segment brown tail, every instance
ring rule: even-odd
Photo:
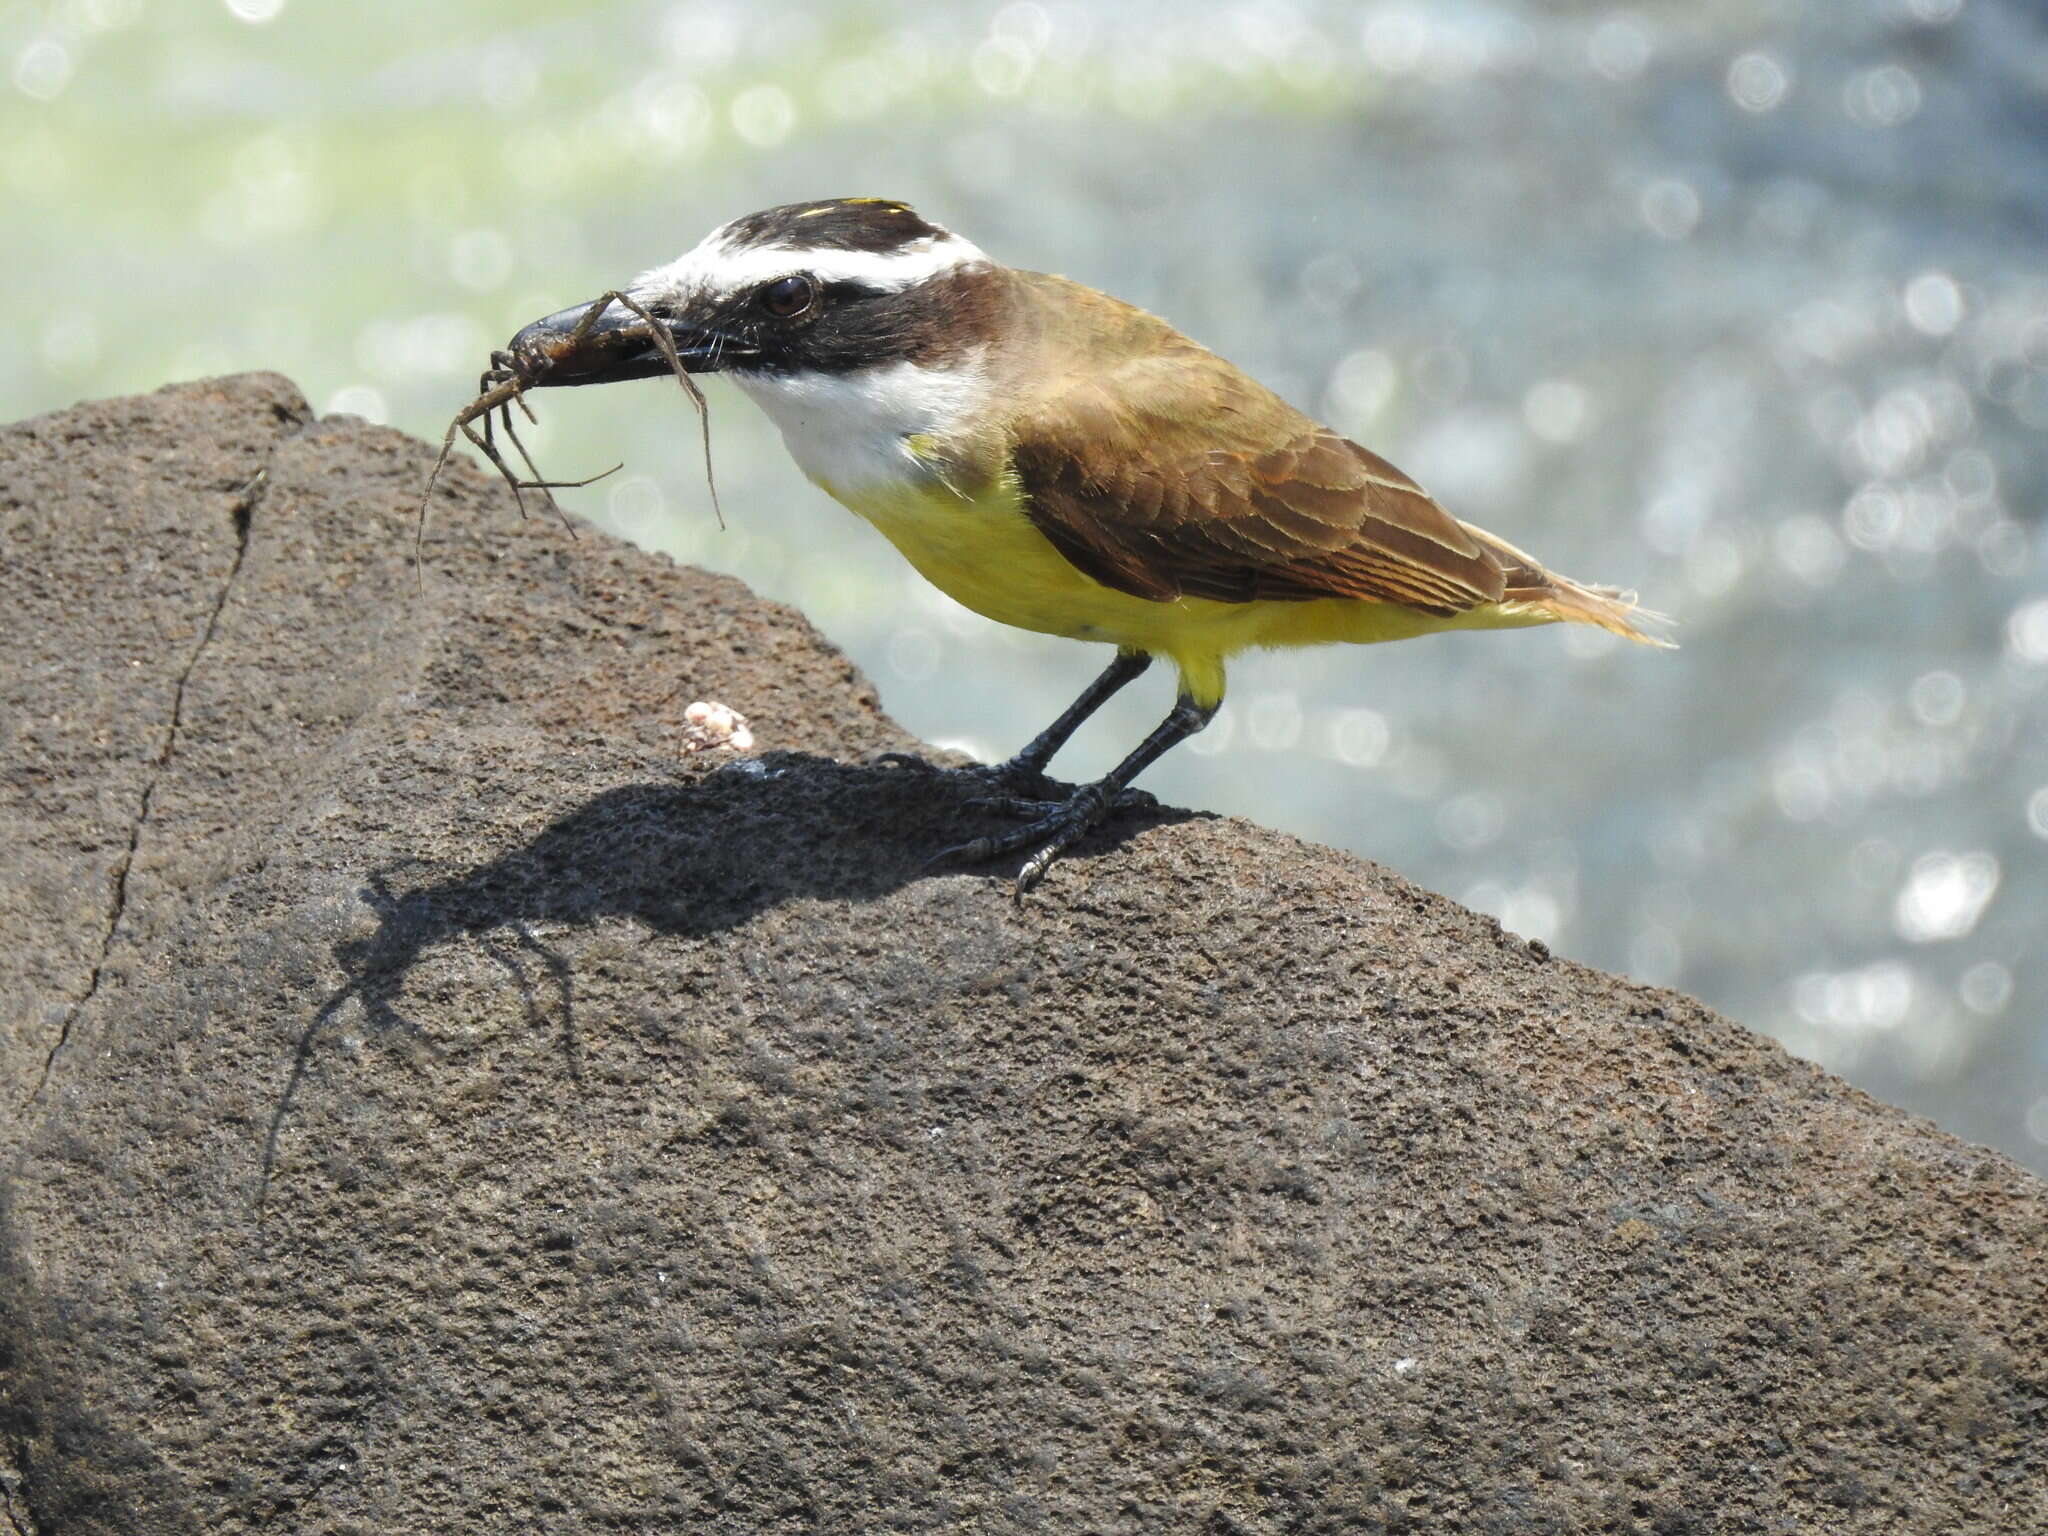
[[[1558,621],[1591,624],[1641,644],[1676,649],[1675,642],[1654,630],[1670,627],[1675,621],[1663,614],[1640,607],[1635,592],[1610,587],[1585,585],[1547,571],[1538,561],[1494,535],[1467,523],[1460,526],[1500,558],[1506,583],[1500,607]]]

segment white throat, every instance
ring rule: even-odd
[[[794,460],[808,477],[837,497],[853,496],[905,482],[930,483],[933,471],[917,454],[912,438],[951,439],[976,417],[988,402],[989,386],[983,351],[978,347],[947,368],[929,368],[901,361],[841,373],[815,372],[781,374],[734,371],[728,376],[762,408],[779,429]]]

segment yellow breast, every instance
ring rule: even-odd
[[[1078,639],[1117,639],[1145,617],[1139,610],[1159,607],[1104,588],[1069,564],[1023,514],[1015,488],[999,480],[976,496],[904,481],[847,492],[829,485],[823,487],[836,499],[877,528],[924,577],[961,604],[1002,623]]]

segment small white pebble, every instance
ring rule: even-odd
[[[1405,1357],[1396,1361],[1393,1366],[1394,1372],[1398,1375],[1405,1375],[1415,1370],[1419,1363],[1418,1359],[1414,1357]]]
[[[683,711],[687,724],[684,736],[683,752],[687,754],[719,746],[745,752],[754,746],[754,736],[745,718],[729,706],[717,702],[695,701]]]

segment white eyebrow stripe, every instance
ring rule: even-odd
[[[721,228],[674,262],[646,271],[634,279],[628,291],[637,299],[674,301],[703,291],[733,292],[782,276],[808,272],[824,283],[852,281],[887,291],[900,291],[947,271],[990,262],[976,245],[952,233],[921,238],[891,252],[868,252],[831,248],[733,247]]]

